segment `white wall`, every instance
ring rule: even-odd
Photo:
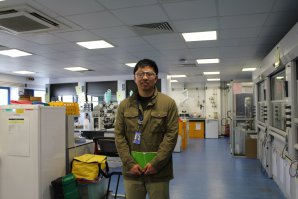
[[[205,117],[205,92],[204,88],[190,88],[186,89],[180,88],[172,88],[172,90],[169,94],[169,96],[173,98],[175,101],[177,105],[179,113],[182,113],[182,111],[185,111],[190,114],[196,116]],[[204,105],[202,109],[200,109],[200,105]],[[187,96],[187,91],[188,93],[188,99]]]

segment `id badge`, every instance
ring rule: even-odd
[[[137,131],[136,133],[135,131],[135,134],[133,142],[135,144],[140,144],[141,142],[141,133]]]

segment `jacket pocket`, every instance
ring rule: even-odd
[[[151,114],[151,132],[157,132],[155,133],[164,132],[166,129],[166,122],[167,112],[156,111],[152,111]]]
[[[126,127],[126,132],[135,133],[133,132],[137,131],[138,123],[138,113],[134,111],[126,111],[128,112],[124,112],[124,119]]]

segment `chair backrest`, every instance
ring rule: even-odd
[[[104,155],[112,157],[119,157],[119,154],[118,154],[115,142],[115,138],[105,137],[96,137],[98,138],[94,138],[93,140],[95,144],[94,153],[100,155]]]

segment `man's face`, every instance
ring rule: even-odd
[[[138,90],[143,91],[150,91],[154,90],[156,82],[157,82],[157,76],[154,71],[152,67],[148,66],[144,66],[146,67],[138,68],[139,69],[135,72],[134,79],[135,83],[137,84]]]

